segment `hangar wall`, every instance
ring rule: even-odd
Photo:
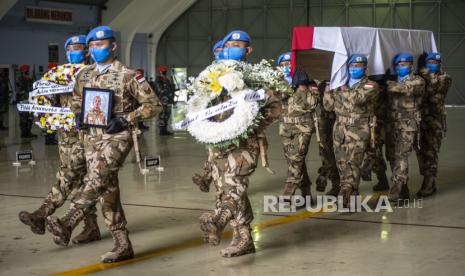
[[[40,65],[46,69],[48,62],[48,47],[49,43],[57,43],[59,46],[59,63],[65,63],[66,59],[63,47],[64,43],[69,36],[76,34],[85,34],[90,26],[94,26],[98,24],[98,8],[93,6],[70,4],[42,1],[25,0],[21,0],[16,3],[5,15],[0,21],[0,36],[3,40],[0,44],[0,64],[26,64],[39,66]],[[26,22],[24,18],[25,6],[40,6],[64,9],[68,9],[73,11],[73,22],[69,25],[65,25],[30,22]]]
[[[291,45],[291,32],[293,27],[301,25],[328,26],[369,26],[391,28],[427,29],[434,32],[439,50],[443,53],[445,70],[453,77],[453,86],[449,93],[447,100],[448,104],[465,105],[465,45],[465,1],[459,0],[323,0],[198,0],[164,32],[159,42],[157,52],[157,64],[164,64],[174,67],[187,67],[189,75],[194,75],[212,61],[211,48],[215,41],[221,38],[228,32],[234,29],[245,29],[252,37],[254,50],[250,61],[255,62],[262,58],[275,58],[281,53],[288,50]]]

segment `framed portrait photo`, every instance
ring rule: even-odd
[[[113,91],[108,89],[92,88],[85,87],[83,90],[81,121],[84,125],[92,127],[98,127],[105,128],[111,118],[112,103]]]

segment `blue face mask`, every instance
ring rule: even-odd
[[[284,66],[284,73],[286,76],[290,76],[290,72],[291,74],[290,70],[290,66],[286,65],[288,66]]]
[[[84,62],[85,58],[86,51],[68,51],[66,52],[67,56],[68,62],[74,64],[78,64]]]
[[[223,53],[222,51],[220,52],[215,52],[214,54],[215,56],[215,60],[220,60],[224,59],[223,57]]]
[[[435,73],[439,72],[440,70],[440,65],[438,64],[431,63],[427,63],[426,66],[430,72]]]
[[[408,66],[397,66],[396,68],[396,72],[397,72],[400,78],[402,78],[406,76],[410,73],[410,67]]]
[[[351,67],[350,66],[349,71],[350,78],[354,79],[358,79],[362,78],[365,74],[365,69],[362,67]]]
[[[243,60],[245,56],[246,50],[246,48],[240,48],[226,47],[228,48],[223,48],[223,59],[239,60]]]
[[[95,62],[100,63],[104,62],[108,60],[111,54],[110,47],[106,47],[108,48],[90,48],[90,53],[92,58]]]

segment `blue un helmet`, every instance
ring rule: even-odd
[[[90,31],[86,38],[86,44],[88,44],[88,46],[91,41],[111,39],[115,39],[113,30],[108,26],[98,26]],[[111,53],[111,47],[106,47],[108,48],[90,48],[90,53],[95,62],[100,63],[105,62],[110,57]]]
[[[291,52],[287,52],[280,55],[277,60],[277,65],[280,66],[281,62],[291,61],[291,57],[292,53]],[[291,71],[290,65],[286,65],[285,67],[284,65],[284,71],[285,77],[289,84],[293,83],[292,82]]]
[[[359,80],[365,76],[365,71],[367,62],[368,61],[366,56],[361,54],[352,54],[349,58],[348,62],[347,63],[349,66],[349,74],[350,78],[349,82],[352,80]],[[352,65],[354,63],[364,63],[365,67],[350,67],[351,63]]]
[[[219,60],[223,59],[223,51],[215,51],[218,49],[222,49],[223,47],[223,40],[218,40],[214,45],[212,49],[212,51],[215,57],[215,60]]]
[[[411,53],[407,52],[403,52],[398,54],[393,58],[393,65],[398,75],[400,80],[406,78],[408,74],[409,75],[411,70],[410,66],[398,66],[398,63],[403,62],[408,62],[413,63],[413,56]]]
[[[246,55],[245,55],[247,51],[247,48],[232,47],[226,47],[224,48],[223,49],[223,58],[225,59],[240,60],[244,60]],[[247,42],[247,44],[249,44],[251,40],[249,35],[244,31],[238,30],[236,30],[229,33],[229,34],[224,37],[223,42],[222,41],[223,47],[227,42],[232,41],[240,41]]]
[[[67,58],[69,63],[75,64],[82,63],[84,62],[86,54],[86,50],[78,51],[73,50],[69,50],[67,49],[69,45],[86,45],[86,36],[84,35],[77,35],[68,38],[65,43],[64,46],[66,53]]]
[[[432,52],[428,53],[425,59],[426,62],[426,66],[430,72],[435,73],[439,72],[440,71],[441,63],[441,54],[436,52]],[[428,62],[430,61],[436,61],[434,62]]]

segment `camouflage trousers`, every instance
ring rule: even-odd
[[[378,175],[386,172],[387,166],[383,153],[383,147],[386,142],[385,124],[379,121],[378,122],[375,131],[376,139],[374,147],[370,144],[370,145],[367,149],[365,157],[363,163],[362,167],[369,172],[374,171]]]
[[[77,132],[73,131],[69,133],[58,133],[57,136],[58,140],[59,162],[59,169],[56,175],[57,180],[48,194],[44,201],[48,214],[49,215],[53,214],[56,209],[62,206],[71,193],[77,191],[82,186],[83,182],[82,180],[86,172],[86,163],[83,144],[79,140]]]
[[[169,122],[171,114],[171,106],[169,105],[163,105],[163,109],[162,112],[159,113],[159,122],[158,120],[159,126],[160,128],[167,127],[168,127]]]
[[[259,153],[258,147],[253,149],[238,148],[228,152],[226,156],[220,156],[212,159],[210,155],[210,163],[209,161],[211,175],[216,189],[216,194],[215,215],[219,214],[224,209],[229,209],[232,214],[232,218],[230,222],[231,226],[235,227],[243,225],[249,225],[254,218],[251,205],[248,196],[247,191],[249,184],[249,177],[256,169]]]
[[[307,171],[306,160],[305,160],[307,155],[311,138],[311,133],[297,133],[299,134],[294,134],[288,137],[286,136],[282,136],[282,140],[285,158],[286,158],[288,166],[287,174],[286,183],[291,183],[295,185],[300,188],[307,187],[311,187],[311,182]]]
[[[417,135],[417,131],[412,130],[408,130],[402,129],[402,126],[398,123],[392,123],[392,129],[396,129],[390,135],[390,140],[389,147],[390,147],[389,154],[390,163],[392,174],[392,182],[393,186],[401,187],[408,184],[408,180],[409,168],[408,159],[410,155],[416,146]]]
[[[438,166],[438,156],[442,141],[443,135],[442,118],[428,118],[431,120],[426,120],[421,122],[420,132],[421,131],[419,143],[419,148],[416,153],[419,165],[420,173],[424,176],[426,175],[437,176]]]
[[[333,129],[335,120],[330,118],[324,117],[320,117],[318,126],[319,128],[320,141],[319,146],[319,155],[321,160],[322,166],[318,170],[318,174],[330,179],[333,182],[338,181],[339,177],[338,169],[337,168],[333,145]]]
[[[100,201],[102,208],[102,212],[107,228],[111,231],[125,229],[126,221],[123,209],[120,200],[120,194],[118,178],[118,171],[123,165],[124,161],[132,147],[132,138],[129,131],[123,131],[115,134],[104,134],[97,135],[86,133],[84,136],[84,144],[87,167],[87,173],[84,177],[84,184],[74,198],[71,208],[81,208],[86,215],[95,207],[97,201]]]
[[[333,143],[335,156],[340,178],[340,183],[341,187],[348,186],[350,185],[354,191],[358,191],[360,180],[360,168],[362,164],[365,152],[368,146],[370,135],[368,120],[365,122],[356,123],[349,125],[336,121],[333,132]]]

